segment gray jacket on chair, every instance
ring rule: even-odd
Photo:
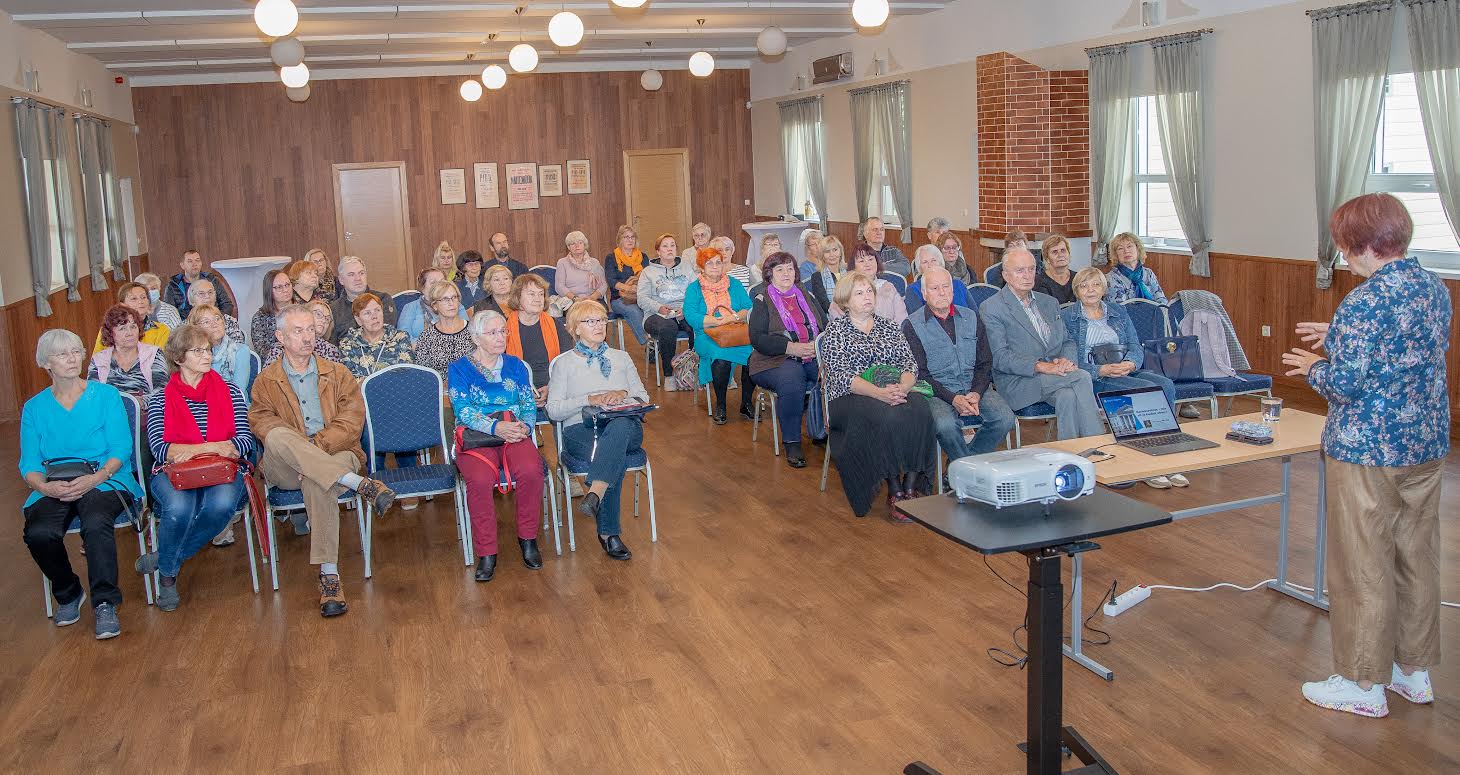
[[[1034,306],[1049,328],[1049,342],[1042,343],[1022,304],[1007,285],[979,307],[993,355],[993,382],[998,392],[1015,411],[1043,400],[1044,391],[1034,366],[1037,362],[1065,358],[1077,363],[1076,344],[1069,336],[1065,325],[1060,316],[1058,303],[1048,295],[1032,291]]]

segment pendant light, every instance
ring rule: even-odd
[[[301,88],[309,82],[310,76],[308,66],[302,63],[291,67],[280,68],[280,76],[282,81],[286,87],[295,88]]]
[[[482,75],[482,82],[489,90],[497,90],[503,88],[507,79],[507,74],[504,68],[496,64],[491,64],[484,68]]]
[[[463,82],[459,89],[460,96],[467,102],[476,102],[483,96],[483,88],[481,83],[474,79],[470,79]]]
[[[886,22],[890,11],[888,0],[854,0],[851,9],[852,15],[858,26],[865,28],[874,28],[879,27]]]
[[[264,35],[275,38],[287,36],[297,27],[299,19],[298,11],[292,0],[259,0],[254,10],[254,19],[257,26]]]

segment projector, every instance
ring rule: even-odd
[[[1090,461],[1077,455],[1051,450],[1030,448],[1003,451],[965,457],[952,462],[948,468],[948,479],[954,493],[960,501],[966,498],[989,504],[1000,508],[1035,502],[1046,504],[1059,500],[1070,500],[1093,493],[1095,484],[1094,468]]]

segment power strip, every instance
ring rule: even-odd
[[[1106,616],[1114,617],[1128,610],[1151,596],[1152,590],[1145,585],[1138,585],[1115,597],[1112,602],[1103,605],[1103,611]]]

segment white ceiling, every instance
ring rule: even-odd
[[[689,54],[704,49],[715,55],[718,67],[746,67],[757,54],[755,39],[762,28],[773,23],[785,30],[791,47],[810,40],[855,33],[848,0],[651,0],[639,9],[623,9],[606,0],[588,2],[425,0],[399,0],[391,4],[362,0],[296,0],[301,20],[294,34],[304,43],[312,75],[319,78],[477,71],[489,62],[505,63],[507,50],[521,39],[538,47],[544,70],[667,69],[685,68]],[[65,42],[71,50],[93,57],[137,84],[244,81],[276,79],[268,50],[269,43],[252,21],[253,2],[245,0],[0,0],[0,5],[17,23],[43,30]],[[546,36],[548,19],[563,8],[580,15],[588,31],[574,49],[557,49]],[[928,13],[943,8],[944,0],[892,1],[892,16]]]

